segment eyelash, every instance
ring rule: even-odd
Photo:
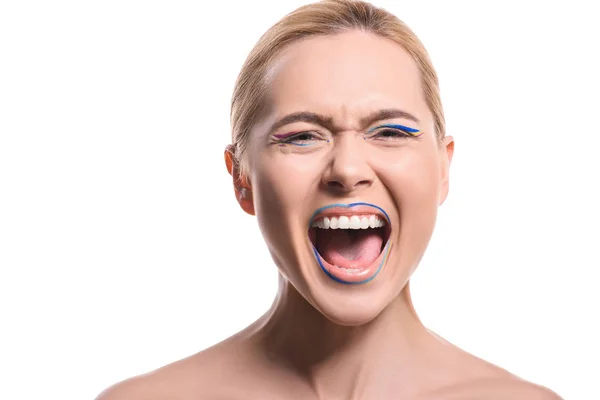
[[[417,138],[421,135],[414,135],[400,129],[389,128],[386,128],[374,131],[375,133],[370,136],[371,137],[378,137],[383,139],[384,140],[392,140],[398,138],[410,138],[412,137]],[[388,136],[384,136],[382,135],[387,132],[389,132],[397,134],[398,135],[392,136],[394,137]]]
[[[388,128],[385,128],[373,131],[374,133],[370,134],[369,137],[374,138],[379,138],[382,140],[389,140],[409,138],[419,138],[421,134],[415,135],[412,134],[400,129],[386,127]],[[315,135],[310,131],[306,131],[302,132],[299,132],[286,138],[278,139],[274,142],[281,145],[290,144],[288,145],[302,146],[302,147],[311,145],[308,143],[296,143],[301,137],[309,135],[310,139],[300,140],[302,142],[306,142],[317,139]],[[394,133],[394,136],[382,136],[386,133]],[[329,139],[324,141],[329,142]],[[364,139],[367,140],[366,136]]]
[[[312,132],[309,131],[299,132],[298,133],[285,138],[280,139],[276,139],[275,144],[288,144],[298,146],[307,146],[311,145],[307,143],[300,144],[295,142],[299,141],[299,137],[300,138],[304,136],[309,136],[311,139],[301,140],[301,142],[309,142],[307,141],[318,139]],[[327,139],[326,142],[330,142]]]

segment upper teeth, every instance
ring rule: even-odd
[[[362,216],[352,215],[354,216],[325,217],[313,222],[311,227],[325,229],[361,229],[376,228],[385,226],[385,222],[379,217],[375,215],[367,216]]]

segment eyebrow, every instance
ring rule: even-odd
[[[361,119],[360,122],[362,126],[368,126],[372,124],[377,121],[390,119],[401,118],[410,120],[416,123],[420,123],[420,120],[415,116],[405,111],[399,109],[395,109],[383,109],[376,111]]]
[[[283,117],[274,123],[268,131],[271,133],[283,126],[296,122],[305,122],[317,124],[325,127],[329,129],[333,126],[333,118],[329,116],[325,116],[317,113],[304,111],[300,112],[294,112]],[[405,111],[398,109],[391,108],[378,110],[360,119],[361,126],[365,127],[370,125],[377,121],[399,118],[407,119],[417,123],[421,122],[417,117]]]
[[[283,117],[274,123],[271,127],[269,131],[271,133],[283,126],[296,122],[303,122],[314,123],[323,126],[327,127],[331,127],[333,119],[316,113],[310,112],[294,112]]]

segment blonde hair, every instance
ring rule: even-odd
[[[362,30],[394,41],[407,51],[415,61],[420,73],[425,101],[433,117],[436,135],[440,141],[445,135],[445,123],[439,91],[439,84],[437,76],[425,47],[414,33],[405,23],[389,12],[364,1],[348,0],[326,0],[300,7],[284,17],[274,25],[261,37],[248,56],[243,66],[235,84],[231,105],[232,151],[241,176],[247,178],[246,152],[252,127],[263,111],[266,90],[268,85],[266,78],[267,72],[274,59],[286,46],[309,37],[333,35],[352,30]]]

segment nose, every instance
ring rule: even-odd
[[[370,187],[373,183],[374,179],[374,173],[367,161],[364,151],[366,150],[361,148],[361,140],[353,135],[349,135],[345,137],[338,137],[330,154],[331,158],[327,169],[323,175],[322,182],[323,186],[329,191],[338,194],[348,194],[364,188]]]

